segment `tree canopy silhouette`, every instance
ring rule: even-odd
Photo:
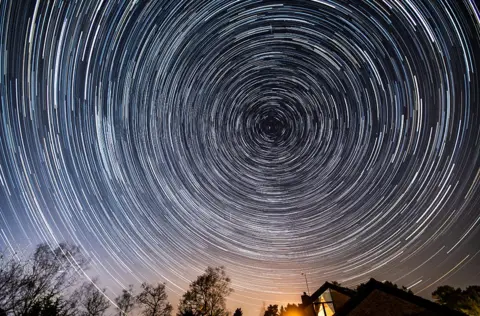
[[[105,295],[105,289],[99,290],[96,285],[97,281],[96,279],[91,282],[85,282],[79,289],[75,290],[74,295],[75,298],[78,302],[79,316],[103,316],[107,310],[110,306],[110,302]]]
[[[269,305],[266,310],[264,314],[264,316],[277,316],[280,314],[278,314],[279,312],[278,305]]]
[[[230,287],[231,281],[227,275],[224,267],[208,267],[202,275],[198,276],[196,280],[190,283],[188,291],[182,296],[178,309],[178,315],[184,316],[188,315],[199,316],[222,316],[227,315],[226,306],[226,297],[232,293],[233,289]]]
[[[243,312],[241,308],[237,308],[233,314],[233,316],[243,316]]]
[[[476,315],[480,315],[480,286],[469,286],[464,290],[446,285],[438,287],[432,294],[433,299],[439,303],[445,305],[450,308],[464,313],[472,316]]]
[[[159,283],[155,286],[147,283],[143,283],[141,287],[142,287],[142,292],[138,295],[136,299],[139,306],[142,310],[142,315],[147,316],[167,316],[171,315],[173,307],[168,301],[168,297],[165,291],[165,284]]]
[[[134,296],[133,289],[133,285],[129,285],[129,286],[128,290],[124,289],[123,289],[121,294],[115,298],[115,302],[117,306],[118,316],[121,316],[126,315],[131,312],[134,308],[136,303],[136,297]]]
[[[80,278],[78,271],[87,269],[87,260],[80,253],[80,248],[63,242],[53,249],[48,245],[44,243],[37,246],[32,255],[26,258],[14,258],[3,252],[0,256],[0,309],[7,315],[58,315],[67,316],[72,314],[71,310],[76,302],[66,295],[77,283]]]
[[[303,314],[303,311],[298,305],[294,304],[287,304],[286,307],[282,306],[281,305],[279,316],[298,316]]]

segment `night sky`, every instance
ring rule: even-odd
[[[306,286],[302,271],[307,273],[310,291],[331,279],[350,287],[373,277],[411,287],[414,292],[427,298],[438,285],[480,285],[480,12],[473,1],[374,1],[160,0],[54,1],[0,0],[0,248],[29,249],[43,241],[67,241],[80,245],[92,263],[88,275],[99,275],[111,298],[130,283],[165,281],[174,307],[190,282],[208,266],[225,265],[236,292],[229,298],[229,308],[241,307],[250,315],[258,315],[261,304],[298,302]]]

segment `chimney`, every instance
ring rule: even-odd
[[[311,305],[311,300],[310,296],[307,295],[306,292],[303,292],[303,295],[301,297],[303,306],[305,306],[305,307],[309,305],[310,303]]]

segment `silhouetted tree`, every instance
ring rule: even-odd
[[[185,311],[181,311],[177,312],[177,316],[195,316],[195,313],[191,310],[183,310]]]
[[[279,316],[297,316],[303,314],[300,312],[302,312],[299,306],[295,304],[287,304],[285,308],[282,306],[281,305]]]
[[[230,286],[231,280],[227,275],[224,267],[215,267],[217,268],[208,267],[205,272],[189,285],[189,290],[183,295],[178,308],[178,315],[190,315],[201,316],[205,315],[212,316],[223,316],[227,314],[225,305],[226,297],[234,291]]]
[[[80,316],[103,316],[108,308],[110,307],[110,301],[106,298],[105,294],[105,289],[99,289],[96,284],[97,280],[93,280],[92,282],[86,282],[78,289],[74,293],[74,297],[78,300],[78,304],[79,312]]]
[[[80,275],[78,270],[87,268],[87,261],[81,256],[79,247],[63,243],[53,249],[46,244],[39,244],[31,256],[24,260],[9,258],[4,254],[0,255],[0,308],[8,315],[45,315],[46,310],[57,310],[48,315],[68,315],[71,303],[64,295],[77,283]]]
[[[264,316],[278,316],[278,305],[269,305],[267,308],[267,309],[264,314]]]
[[[432,293],[432,297],[439,303],[445,305],[450,308],[455,310],[460,311],[468,315],[480,315],[480,286],[470,286],[463,290],[446,285],[440,286]]]
[[[463,291],[464,299],[464,305],[462,309],[462,312],[466,313],[468,315],[480,315],[480,286],[469,286]]]
[[[156,286],[146,283],[141,284],[142,292],[135,298],[138,304],[142,311],[142,315],[147,316],[167,316],[171,315],[173,307],[168,301],[168,297],[165,288],[165,284],[159,282]]]
[[[459,288],[456,289],[452,287],[447,285],[442,285],[444,286],[439,286],[432,294],[433,299],[439,303],[443,305],[445,305],[453,309],[456,307],[462,296],[462,290]]]
[[[61,297],[57,298],[48,298],[43,298],[35,302],[27,313],[22,316],[72,316],[76,315],[76,310],[73,302],[70,302]],[[1,312],[0,316],[2,316]]]
[[[243,313],[241,308],[237,308],[234,313],[233,316],[243,316]]]
[[[117,305],[118,315],[121,316],[125,315],[131,312],[135,307],[135,297],[133,291],[133,285],[129,285],[129,286],[128,290],[124,289],[122,290],[122,294],[115,298],[115,302]]]
[[[21,299],[20,287],[25,286],[27,281],[24,275],[24,267],[25,263],[22,263],[18,261],[8,257],[5,253],[0,253],[0,308],[4,314],[11,313],[15,312],[14,308],[14,304]]]

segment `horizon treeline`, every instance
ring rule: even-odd
[[[112,300],[106,294],[106,289],[100,286],[98,278],[90,279],[84,272],[88,267],[88,260],[81,254],[80,247],[66,243],[61,243],[52,248],[46,242],[37,246],[31,255],[22,258],[14,253],[10,253],[0,250],[0,316],[106,316],[111,307],[115,307],[115,313],[109,315],[172,316],[173,309],[165,289],[165,283],[142,283],[137,294],[134,285],[131,284]],[[189,284],[188,289],[179,300],[176,316],[243,316],[243,311],[239,307],[232,313],[226,309],[226,298],[234,291],[224,266],[218,267],[207,267],[203,274]],[[438,303],[463,312],[468,315],[480,315],[480,286],[470,286],[463,290],[444,285],[439,287],[432,293],[432,297]],[[287,304],[286,307],[275,305],[264,306],[259,316],[298,316],[303,312],[298,304]],[[386,284],[402,289],[413,294],[410,290],[387,281]],[[360,291],[364,284],[360,284],[356,290]],[[331,283],[341,286],[336,281]]]
[[[164,283],[141,283],[139,292],[135,293],[135,286],[131,284],[112,300],[106,295],[106,289],[100,286],[98,278],[89,279],[85,272],[88,267],[88,260],[81,254],[80,247],[66,243],[61,243],[53,249],[45,242],[36,247],[33,253],[23,258],[14,253],[0,252],[0,316],[105,316],[111,307],[115,307],[115,313],[110,315],[170,316],[174,309],[168,298]],[[207,267],[204,273],[191,282],[188,289],[182,296],[178,305],[178,316],[193,316],[206,315],[225,316],[229,314],[226,308],[226,298],[232,291],[230,278],[226,275],[225,267]],[[237,316],[242,316],[241,308],[235,311]]]

